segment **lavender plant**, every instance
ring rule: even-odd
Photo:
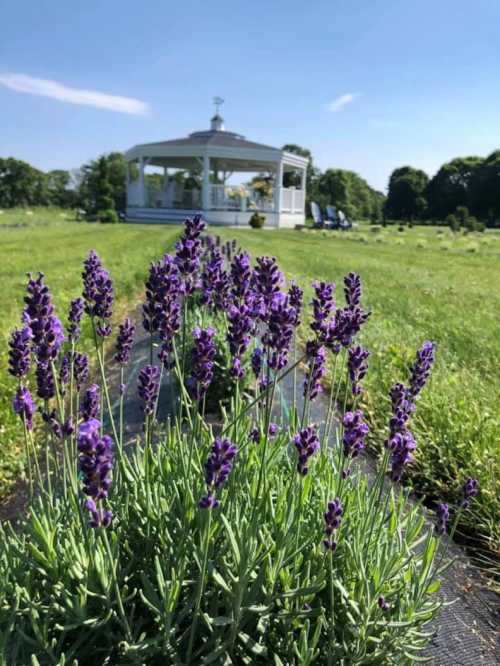
[[[437,532],[454,531],[460,511],[466,511],[479,490],[475,479],[467,479],[457,507],[439,506],[436,530],[428,526],[406,492],[386,478],[400,479],[416,445],[409,423],[430,374],[436,348],[428,342],[419,351],[407,381],[393,386],[385,454],[372,480],[357,462],[363,453],[369,426],[358,403],[369,354],[355,340],[369,315],[361,306],[362,284],[357,274],[345,278],[346,306],[336,306],[333,284],[315,283],[312,317],[302,312],[303,295],[298,285],[287,286],[274,258],[260,257],[253,268],[250,256],[231,244],[220,249],[220,240],[202,241],[203,221],[189,220],[174,257],[167,255],[149,270],[143,316],[151,351],[147,364],[140,368],[137,387],[145,425],[128,450],[123,439],[123,384],[118,417],[112,409],[108,365],[118,363],[122,385],[130,357],[135,325],[128,318],[120,325],[112,360],[106,356],[105,343],[111,332],[113,293],[111,277],[95,253],[88,254],[83,273],[83,298],[72,301],[66,341],[43,277],[29,279],[23,327],[13,332],[10,344],[10,371],[19,383],[12,406],[23,422],[31,492],[31,506],[18,531],[0,525],[0,647],[5,664],[118,664],[402,664],[415,662],[432,634],[425,626],[439,613],[438,580],[447,565]],[[88,386],[88,360],[79,349],[82,308],[92,323],[99,382]],[[166,372],[179,391],[180,410],[165,423],[156,417],[162,379]],[[334,373],[322,422],[312,420],[310,406],[319,394],[326,367],[331,364]],[[208,419],[202,406],[224,380],[234,388],[214,419]],[[283,385],[305,360],[307,366],[303,395],[293,389],[292,405],[284,396]],[[303,351],[294,346],[300,319],[310,325],[311,337]]]

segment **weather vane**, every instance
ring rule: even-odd
[[[219,114],[220,106],[224,103],[224,99],[218,96],[217,96],[213,98],[213,102],[215,106],[216,110],[216,114]]]

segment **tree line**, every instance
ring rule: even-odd
[[[390,219],[412,221],[430,221],[436,223],[447,222],[452,229],[461,226],[472,229],[478,226],[500,227],[500,149],[485,158],[474,156],[456,158],[444,164],[431,179],[424,171],[409,166],[405,166],[394,170],[390,176],[387,198],[384,207],[384,215]]]
[[[309,158],[307,173],[307,206],[314,200],[323,208],[330,203],[341,209],[349,219],[368,219],[375,223],[391,220],[412,222],[447,223],[452,228],[500,227],[500,149],[485,158],[474,156],[456,158],[444,164],[431,179],[424,171],[408,166],[395,169],[390,176],[387,196],[371,187],[361,176],[349,170],[330,168],[322,171],[315,166],[311,151],[295,144],[286,144],[283,149]],[[113,152],[91,161],[74,171],[55,170],[45,173],[22,161],[12,158],[0,158],[0,208],[53,205],[58,207],[83,209],[88,216],[109,222],[117,220],[116,212],[126,209],[126,161],[123,153]],[[298,185],[294,175],[286,173],[284,186]],[[156,174],[149,174],[152,180]]]

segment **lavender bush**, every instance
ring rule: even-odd
[[[345,305],[336,305],[334,284],[315,283],[312,316],[303,311],[303,293],[297,285],[287,285],[274,259],[261,256],[253,266],[248,254],[202,235],[203,220],[189,220],[174,258],[167,255],[149,269],[142,321],[151,341],[151,352],[135,386],[125,386],[125,367],[130,361],[135,325],[127,318],[112,339],[113,282],[95,252],[88,254],[83,273],[83,299],[74,299],[64,332],[43,276],[29,279],[23,320],[10,341],[10,371],[19,383],[12,406],[23,422],[31,504],[19,530],[0,526],[0,647],[5,664],[363,664],[413,663],[432,635],[425,627],[439,612],[439,577],[447,565],[437,534],[451,531],[478,491],[476,480],[468,479],[457,508],[440,504],[435,529],[427,527],[418,507],[409,503],[407,494],[386,478],[401,479],[417,444],[409,428],[419,395],[429,377],[436,349],[429,341],[421,347],[405,383],[393,386],[385,452],[375,479],[369,480],[360,461],[369,427],[358,403],[370,355],[356,340],[369,315],[361,306],[362,288],[360,276],[350,273],[345,280]],[[123,405],[126,390],[139,394],[145,426],[132,445],[126,447]],[[164,424],[156,418],[163,374],[170,373],[180,395],[180,412]],[[82,312],[91,319],[98,382],[88,386],[88,360],[78,349]],[[327,365],[335,368],[324,421],[317,423],[311,419],[311,403],[318,399]],[[219,394],[222,380],[232,387],[214,419],[207,418],[207,397]],[[119,409],[113,411],[108,380],[110,362],[118,365],[120,374]],[[303,353],[296,348],[296,331],[301,321],[310,325],[311,336]],[[284,404],[281,388],[284,377],[294,376],[293,404]],[[298,365],[307,366],[302,390],[296,391]]]

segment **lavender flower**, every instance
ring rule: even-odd
[[[31,431],[33,427],[33,416],[36,410],[36,407],[29,389],[23,386],[19,386],[13,401],[13,411],[22,418],[28,430]]]
[[[231,263],[230,270],[232,285],[231,292],[234,298],[239,300],[244,301],[250,291],[252,275],[250,260],[250,256],[245,252],[235,255]]]
[[[25,326],[21,329],[16,329],[12,332],[9,344],[9,373],[13,376],[19,378],[25,377],[29,373],[30,365],[30,345],[33,335],[30,326]]]
[[[119,330],[116,342],[116,346],[115,361],[121,365],[126,365],[130,360],[132,347],[135,331],[135,327],[129,317],[127,317],[122,324],[119,325]]]
[[[366,375],[368,368],[367,360],[371,353],[360,346],[356,346],[348,349],[348,370],[354,396],[362,393],[362,387],[360,386],[360,382]]]
[[[71,301],[68,317],[68,321],[69,323],[67,327],[68,338],[70,342],[75,342],[79,339],[81,330],[80,327],[81,321],[84,311],[84,302],[82,298],[77,298]]]
[[[435,344],[429,341],[425,341],[420,349],[417,353],[415,362],[411,370],[411,374],[409,392],[411,396],[415,399],[424,387],[430,374],[430,371],[434,362],[435,356]]]
[[[224,260],[221,252],[217,247],[213,247],[203,269],[201,276],[202,298],[202,304],[214,309],[224,309],[228,303],[230,283],[228,273],[223,270]]]
[[[30,273],[27,288],[28,295],[25,299],[26,307],[23,314],[24,321],[29,325],[32,333],[34,350],[39,361],[48,362],[55,360],[64,341],[64,332],[60,321],[54,313],[54,308],[49,290],[43,281],[43,274],[39,273],[38,279],[33,279]]]
[[[316,341],[308,341],[306,344],[306,354],[308,366],[303,386],[303,395],[311,401],[315,399],[322,391],[321,381],[326,372],[325,364],[326,360],[326,349]]]
[[[55,384],[54,378],[51,366],[46,361],[37,361],[36,371],[35,372],[37,387],[37,396],[44,400],[49,400],[56,395]]]
[[[94,419],[99,415],[101,398],[100,397],[100,387],[96,384],[92,384],[85,392],[80,408],[80,413],[83,420],[86,421]]]
[[[78,392],[86,382],[88,378],[89,370],[88,362],[88,358],[84,353],[75,352],[73,360],[73,374],[76,386]]]
[[[276,298],[284,279],[284,277],[278,266],[274,257],[262,256],[256,259],[257,265],[254,272],[253,279],[253,285],[256,292],[260,297],[263,305],[264,316],[268,314]]]
[[[62,388],[68,384],[70,380],[72,351],[67,351],[64,355],[62,359],[59,374],[59,381]]]
[[[339,353],[342,347],[346,348],[350,346],[354,337],[360,330],[362,326],[368,319],[371,313],[364,311],[359,305],[338,309],[333,318],[324,334],[325,344],[335,353]]]
[[[309,426],[299,431],[299,433],[293,438],[293,442],[297,450],[299,459],[297,466],[297,471],[303,476],[307,475],[309,470],[308,465],[309,460],[320,447],[320,443],[315,426]]]
[[[111,328],[108,321],[112,315],[112,309],[114,298],[113,284],[109,273],[103,266],[96,252],[92,249],[84,263],[84,270],[82,274],[83,282],[83,295],[85,302],[85,310],[88,315],[99,320],[96,327],[97,333],[102,337],[108,337],[111,333]]]
[[[85,505],[91,516],[90,526],[94,528],[101,527],[108,527],[112,520],[112,512],[101,507],[101,502],[107,498],[112,481],[112,473],[114,460],[112,439],[106,435],[101,438],[99,433],[101,424],[97,419],[91,418],[80,425],[77,443],[79,454],[79,463],[83,478],[83,488],[85,493],[89,498]]]
[[[387,448],[391,450],[392,454],[391,461],[391,477],[393,481],[400,481],[402,477],[405,466],[410,463],[413,457],[413,453],[416,448],[416,443],[412,432],[405,428],[403,431],[395,433],[386,443]]]
[[[344,456],[347,458],[355,458],[364,450],[366,437],[369,431],[369,427],[363,420],[363,413],[360,409],[355,412],[346,412],[343,417],[343,444]]]
[[[175,261],[183,278],[184,290],[186,294],[192,294],[196,286],[196,278],[199,268],[202,249],[201,242],[199,238],[206,225],[199,214],[191,218],[186,218],[184,232],[180,240],[176,245],[176,250]]]
[[[377,603],[380,609],[384,612],[390,611],[389,610],[390,608],[385,599],[382,595],[378,598]]]
[[[210,454],[205,464],[205,480],[207,488],[207,494],[199,501],[199,507],[206,509],[217,508],[220,503],[216,496],[216,492],[221,489],[226,482],[233,467],[233,461],[237,453],[237,447],[228,439],[223,439],[218,437],[214,440]]]
[[[50,430],[57,439],[63,439],[63,428],[60,422],[57,417],[57,414],[55,408],[49,412],[43,411],[42,416],[43,421],[49,426]]]
[[[213,378],[214,361],[216,354],[216,349],[214,341],[215,329],[211,327],[204,329],[198,327],[193,330],[194,345],[192,349],[192,373],[188,380],[188,386],[192,397],[196,400],[202,400],[205,396]]]
[[[272,300],[267,306],[268,316],[267,314],[268,328],[263,337],[263,343],[270,350],[269,363],[269,367],[278,371],[282,369],[286,366],[290,347],[297,318],[296,310],[290,306],[288,297],[280,292],[273,294]]]
[[[236,379],[240,379],[244,377],[245,371],[241,364],[241,359],[250,344],[251,338],[251,333],[254,327],[254,323],[250,309],[247,305],[243,304],[230,306],[227,314],[228,320],[228,331],[227,338],[232,358],[231,375]]]
[[[337,543],[333,538],[336,530],[338,530],[341,523],[343,512],[343,507],[339,497],[334,500],[327,503],[327,511],[324,515],[325,523],[325,529],[326,539],[324,539],[323,543],[326,549],[331,551],[335,551],[337,547]]]
[[[268,435],[271,437],[275,437],[278,433],[279,432],[279,428],[278,424],[271,422],[269,425],[268,431]]]
[[[148,365],[141,369],[138,380],[138,393],[143,402],[143,411],[146,416],[152,415],[154,413],[155,407],[159,392],[159,380],[160,372],[158,367]]]
[[[437,533],[442,535],[446,533],[449,520],[450,516],[449,509],[448,505],[444,503],[439,503],[436,510],[438,522],[436,528]]]
[[[253,351],[251,357],[251,365],[253,373],[256,379],[258,379],[262,370],[263,360],[263,349],[256,347]]]
[[[352,307],[359,306],[360,304],[362,288],[361,283],[361,279],[359,275],[353,272],[351,272],[344,277],[344,290],[346,301],[348,306]]]
[[[303,305],[303,292],[301,288],[296,284],[292,283],[288,290],[288,294],[289,302],[290,306],[294,308],[296,313],[296,317],[295,326],[298,327],[300,323],[300,315]]]
[[[311,328],[316,334],[321,341],[324,341],[328,330],[328,321],[333,309],[335,308],[335,303],[333,294],[336,287],[335,283],[313,282],[313,288],[315,292],[315,296],[312,301],[313,309],[313,320],[311,324]]]
[[[473,478],[469,478],[464,485],[463,490],[463,500],[461,504],[462,508],[468,508],[470,504],[470,500],[478,494],[479,488],[479,484],[477,480]]]

